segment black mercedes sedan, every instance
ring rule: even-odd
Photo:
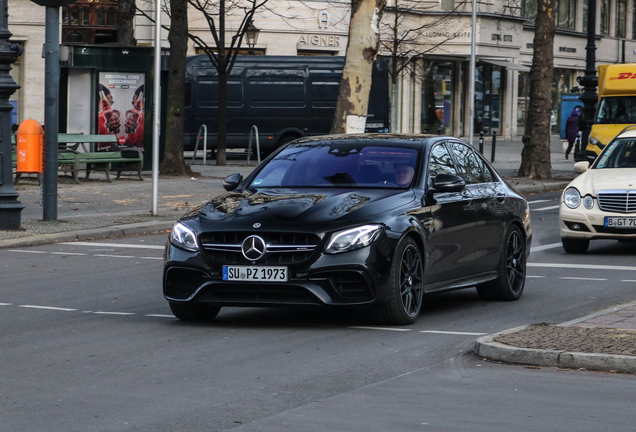
[[[474,287],[482,299],[506,301],[518,300],[523,292],[532,234],[528,202],[501,179],[491,165],[467,143],[452,137],[420,135],[364,134],[301,138],[281,148],[262,163],[245,180],[239,173],[228,176],[223,186],[228,191],[177,221],[169,235],[164,257],[163,293],[176,317],[182,320],[211,320],[226,306],[278,306],[366,307],[380,322],[392,325],[411,325],[418,317],[426,293]]]

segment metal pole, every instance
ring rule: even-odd
[[[598,83],[598,79],[596,74],[595,55],[596,48],[595,43],[596,13],[596,0],[588,0],[587,28],[586,63],[585,75],[577,77],[577,81],[585,88],[580,98],[583,103],[582,116],[579,117],[579,128],[582,133],[580,151],[574,155],[575,161],[582,161],[587,159],[586,150],[595,112],[595,106],[598,100],[598,96],[596,88]]]
[[[43,221],[57,221],[58,166],[58,133],[59,111],[59,82],[60,78],[59,57],[59,6],[46,6],[45,45],[45,160],[45,168],[43,176],[42,185]]]
[[[160,85],[161,73],[161,4],[160,0],[155,0],[155,21],[154,80],[154,94],[153,98],[154,102],[153,123],[152,173],[152,216],[158,216],[158,187],[159,165],[160,122],[161,106],[161,89]]]
[[[18,196],[13,184],[11,129],[11,112],[13,107],[9,102],[9,98],[20,86],[16,84],[9,73],[11,69],[10,64],[15,62],[22,53],[23,49],[21,45],[9,41],[12,35],[8,29],[8,7],[7,0],[0,0],[0,4],[4,13],[0,13],[0,230],[20,230],[21,220],[21,211],[26,207],[17,200]]]
[[[476,57],[476,18],[477,2],[476,0],[472,0],[471,43],[470,71],[469,74],[469,94],[468,98],[469,114],[468,118],[469,142],[473,146],[474,132],[474,127],[475,109],[474,105],[475,93],[475,79]]]
[[[493,130],[493,134],[491,150],[491,163],[494,163],[495,159],[496,145],[496,134],[497,134],[496,130]]]

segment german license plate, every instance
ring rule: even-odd
[[[223,280],[229,281],[262,282],[286,282],[288,279],[288,271],[287,267],[257,266],[223,266]]]
[[[605,217],[604,223],[605,227],[624,229],[636,228],[636,217]]]

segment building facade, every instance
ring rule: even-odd
[[[398,66],[392,80],[392,130],[398,132],[429,132],[466,136],[468,132],[468,83],[472,35],[471,28],[471,2],[452,0],[430,1],[388,0],[381,27],[382,46],[380,54]],[[523,134],[529,91],[528,73],[532,62],[536,0],[495,0],[489,3],[478,3],[476,29],[475,132],[497,133],[509,139]],[[253,22],[260,30],[258,41],[250,51],[257,55],[317,55],[344,56],[347,45],[350,1],[295,1],[270,0],[256,14]],[[14,96],[18,122],[29,117],[42,122],[44,117],[44,60],[42,56],[45,10],[28,0],[9,0],[9,27],[14,40],[24,45],[26,51],[12,71],[14,78],[22,87]],[[559,105],[561,94],[578,91],[576,77],[584,74],[587,37],[587,0],[558,0],[555,13],[557,26],[554,46],[553,111],[555,125],[560,121]],[[636,62],[636,0],[597,0],[596,64]],[[62,44],[85,43],[111,43],[115,41],[117,24],[117,0],[92,1],[81,0],[60,10]],[[213,46],[213,40],[207,22],[199,11],[189,9],[189,31]],[[139,45],[150,46],[154,39],[154,26],[141,12],[135,17],[135,37]],[[244,15],[241,10],[229,10],[227,14],[227,41]],[[153,17],[155,4],[137,0],[137,5]],[[194,55],[202,51],[190,40],[187,54]],[[165,29],[162,33],[163,47],[169,47]]]

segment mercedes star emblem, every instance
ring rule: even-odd
[[[266,251],[266,244],[264,240],[260,237],[255,235],[251,235],[246,238],[242,243],[241,248],[242,253],[245,258],[251,261],[256,261],[264,255]]]

